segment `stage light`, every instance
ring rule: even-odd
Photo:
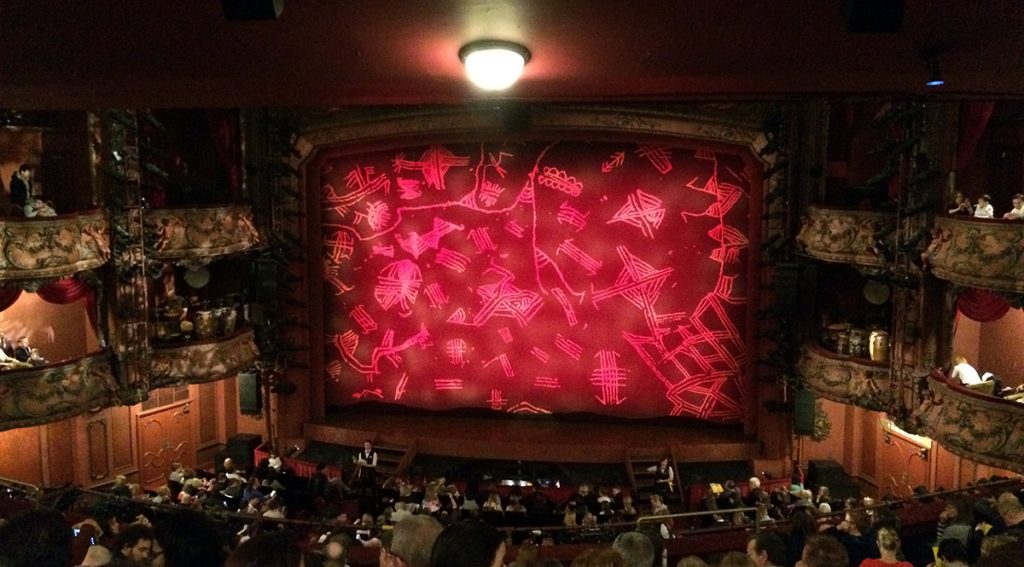
[[[940,62],[937,57],[932,57],[927,60],[928,78],[925,84],[928,87],[936,87],[944,85],[945,82],[942,74]]]
[[[482,40],[469,43],[460,49],[459,56],[466,68],[467,75],[470,81],[481,89],[491,91],[498,91],[506,89],[517,81],[521,74],[525,65],[530,59],[531,54],[527,48],[515,43],[497,40]]]

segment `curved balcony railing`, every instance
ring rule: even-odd
[[[233,375],[251,366],[257,361],[258,353],[253,329],[243,329],[231,335],[188,343],[164,346],[154,346],[151,362],[153,387],[160,387],[175,383],[205,383]]]
[[[98,353],[78,360],[31,368],[5,370],[0,373],[0,430],[28,426],[57,421],[116,403],[118,388],[107,353]]]
[[[0,218],[0,251],[0,281],[23,280],[35,280],[67,277],[76,273],[100,267],[110,259],[110,247],[107,218],[100,210],[41,218]]]
[[[147,231],[146,243],[150,251],[149,256],[154,259],[189,264],[206,264],[220,256],[243,252],[257,245],[261,239],[254,224],[251,210],[248,205],[225,205],[207,207],[150,209],[143,218]]]
[[[871,266],[882,266],[885,260],[876,251],[876,244],[879,238],[889,238],[883,235],[892,234],[895,223],[895,215],[890,213],[826,208],[811,206],[806,212],[797,240],[798,246],[805,255],[826,261]]]
[[[1024,473],[1024,403],[975,392],[950,381],[940,372],[935,371],[928,379],[928,397],[913,413],[911,419],[919,435],[924,435],[936,440],[946,449],[965,458]]]
[[[936,219],[932,240],[926,252],[928,263],[936,277],[964,286],[1019,293],[1024,293],[1024,222],[944,216]]]
[[[798,364],[798,368],[807,384],[817,395],[837,402],[854,405],[876,411],[888,411],[892,405],[892,385],[888,364],[875,362],[867,359],[853,358],[828,351],[812,344],[804,345],[803,354]]]

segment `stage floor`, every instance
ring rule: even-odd
[[[463,416],[447,414],[413,415],[382,411],[370,411],[360,408],[347,408],[332,411],[322,423],[310,423],[305,426],[306,439],[349,446],[360,446],[365,439],[372,439],[376,444],[410,449],[420,454],[480,459],[598,463],[624,463],[631,459],[658,458],[672,454],[678,462],[716,462],[753,460],[757,458],[759,446],[757,440],[744,435],[740,427],[725,427],[684,422],[653,423],[622,420],[574,419],[570,416],[515,417],[503,418]]]

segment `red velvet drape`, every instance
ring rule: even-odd
[[[1008,312],[1010,305],[1005,299],[998,295],[989,291],[971,288],[964,291],[957,298],[957,309],[966,316],[978,322],[988,322],[998,320]]]
[[[95,329],[96,324],[95,317],[96,294],[94,289],[82,280],[71,278],[65,278],[39,288],[36,293],[45,301],[57,304],[68,304],[84,298],[87,312],[90,322]]]
[[[991,118],[994,108],[994,102],[966,102],[961,104],[959,141],[957,150],[955,171],[962,171],[970,161],[981,138]]]
[[[241,168],[241,140],[240,129],[237,112],[225,110],[207,110],[207,118],[210,131],[214,144],[218,163],[225,172],[228,184],[228,199],[233,202],[241,198],[242,173]]]
[[[0,288],[0,311],[5,310],[15,303],[20,296],[21,290],[17,288]]]

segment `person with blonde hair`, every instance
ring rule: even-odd
[[[982,380],[976,369],[968,363],[966,358],[959,354],[953,357],[953,361],[954,365],[949,376],[950,380],[959,380],[964,386],[981,384]]]
[[[878,530],[876,541],[881,557],[877,559],[873,558],[866,558],[860,563],[860,567],[884,567],[888,566],[907,567],[914,567],[911,563],[899,560],[898,557],[901,543],[898,535],[895,530],[887,527],[883,527]]]

